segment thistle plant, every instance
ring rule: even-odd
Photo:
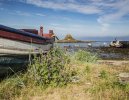
[[[33,81],[37,84],[39,84],[43,86],[47,86],[49,85],[54,86],[65,85],[69,82],[70,78],[69,68],[65,66],[70,62],[70,60],[67,54],[67,53],[59,48],[56,48],[52,49],[45,54],[40,54],[40,56],[36,56],[35,54],[34,61],[33,59],[31,66],[30,64],[29,77],[33,78]]]

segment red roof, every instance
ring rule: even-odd
[[[43,37],[51,38],[52,36],[52,34],[50,33],[45,33],[44,32]]]

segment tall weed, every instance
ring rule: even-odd
[[[65,66],[70,62],[70,60],[67,54],[67,53],[59,48],[54,48],[47,52],[47,54],[42,54],[39,56],[35,56],[33,62],[32,60],[32,64],[30,66],[28,78],[31,78],[36,84],[44,86],[50,86],[48,85],[55,86],[59,86],[66,85],[70,80],[70,75],[71,75],[69,71],[70,71],[68,67]]]
[[[93,54],[92,54],[89,52],[82,50],[80,50],[76,52],[75,55],[75,59],[79,61],[84,62],[95,63],[98,59],[97,55]]]

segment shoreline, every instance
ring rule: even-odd
[[[129,48],[120,48],[106,47],[77,47],[73,46],[75,47],[70,46],[66,46],[63,48],[70,52],[75,52],[79,50],[82,50],[87,51],[93,54],[98,55],[99,58],[103,60],[129,60]]]
[[[96,41],[75,41],[77,42],[73,41],[69,42],[71,41],[57,41],[54,43],[87,43],[98,42]]]

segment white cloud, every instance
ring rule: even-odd
[[[32,13],[20,11],[19,10],[15,10],[8,13],[10,14],[17,15],[29,17],[30,16],[36,16],[34,15],[38,16],[43,17],[47,15],[40,13]],[[0,10],[3,10],[1,7]]]
[[[111,32],[111,29],[112,23],[119,21],[119,25],[121,20],[122,24],[123,18],[124,17],[128,15],[129,17],[129,0],[79,0],[81,1],[77,0],[23,0],[24,2],[25,3],[34,5],[38,7],[47,8],[55,10],[63,10],[73,12],[81,13],[87,15],[91,14],[95,14],[97,15],[96,19],[99,24],[100,24],[101,30],[98,31],[102,31],[99,33],[106,33]],[[82,30],[84,31],[85,31],[85,27],[82,25],[81,27],[79,26],[71,26],[69,27],[65,26],[59,26],[58,24],[58,30],[66,31],[67,29],[71,30],[72,32],[72,28],[78,27],[75,29],[79,29],[80,31],[82,27],[83,28]],[[50,25],[56,28],[54,29],[57,29],[57,25],[53,24],[54,25]],[[75,30],[73,30],[74,33],[75,31]],[[38,14],[39,16],[41,15],[39,14]],[[68,18],[63,18],[66,19]],[[126,20],[125,18],[124,20]],[[44,14],[43,15],[44,17]],[[64,27],[66,28],[63,28]],[[77,30],[76,31],[77,32]]]
[[[113,0],[109,0],[111,1],[109,3],[105,2],[102,2],[98,5],[96,6],[100,6],[105,10],[103,14],[102,16],[101,14],[97,20],[99,24],[100,23],[102,27],[101,28],[103,33],[108,32],[112,23],[116,23],[118,20],[120,23],[120,19],[122,24],[123,22],[123,17],[128,15],[129,13],[129,0],[119,0],[115,2]],[[105,9],[104,8],[105,6]]]
[[[0,8],[0,10],[4,10],[4,8]]]
[[[101,13],[101,9],[98,8],[98,7],[91,5],[86,5],[77,3],[73,0],[69,0],[66,2],[61,1],[59,2],[58,0],[54,1],[38,0],[26,0],[26,3],[31,4],[32,4],[39,7],[48,8],[56,10],[65,10],[75,12],[86,14],[96,14]],[[65,1],[67,0],[63,0]]]
[[[37,16],[43,16],[43,17],[47,15],[40,13],[36,13]]]
[[[56,27],[61,25],[57,23],[51,23],[50,25]]]
[[[110,10],[114,9],[115,11],[111,13],[106,13],[105,11],[105,14],[99,17],[99,20],[101,20],[101,22],[106,22],[107,23],[108,22],[109,23],[116,20],[120,19],[124,16],[128,15],[129,13],[129,0],[124,0],[122,1],[120,0],[114,3],[110,3],[109,5],[106,6],[110,7],[109,10]]]
[[[101,0],[89,0],[92,2],[96,2],[97,3],[103,1]]]
[[[129,13],[129,0],[107,0],[109,1],[103,0],[81,0],[80,2],[75,0],[24,0],[26,3],[34,5],[40,7],[52,9],[57,10],[64,10],[68,11],[81,13],[84,14],[98,14],[99,16],[99,20],[103,21],[104,22],[108,22],[118,19],[122,18],[124,16]],[[83,2],[84,4],[80,3]]]
[[[15,11],[15,14],[23,16],[31,16],[31,14],[27,12],[17,11]]]

